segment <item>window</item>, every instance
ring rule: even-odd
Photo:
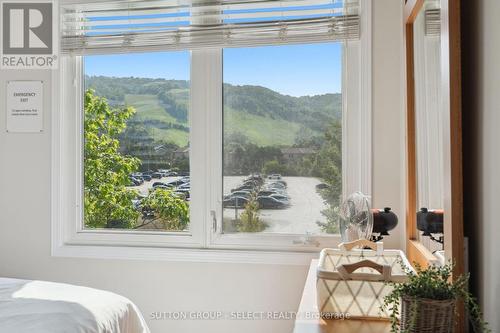
[[[338,232],[338,219],[336,211],[342,192],[342,46],[338,43],[314,44],[225,49],[223,56],[224,89],[223,96],[224,165],[223,233],[248,232],[265,232],[281,234],[318,234]]]
[[[190,52],[176,52],[164,53],[155,53],[84,56],[84,157],[83,161],[84,175],[84,228],[93,229],[149,230],[154,231],[187,231],[189,227],[190,177],[189,152],[189,142]],[[106,112],[105,103],[112,112]]]
[[[335,13],[331,18],[300,16],[280,27],[271,20],[273,14],[238,22],[235,17],[260,16],[261,10],[223,11],[225,29],[234,29],[222,41],[214,30],[204,31],[198,24],[185,40],[186,22],[170,15],[165,18],[182,26],[175,38],[171,36],[172,25],[156,39],[147,34],[154,27],[146,22],[148,9],[140,7],[141,26],[130,26],[136,17],[129,17],[124,28],[109,15],[105,3],[102,11],[89,11],[100,19],[74,20],[85,8],[76,7],[67,12],[69,36],[62,42],[65,50],[59,72],[54,74],[54,90],[60,102],[53,118],[54,180],[53,203],[53,254],[61,255],[156,258],[160,252],[171,260],[192,260],[200,255],[211,256],[218,252],[227,261],[238,261],[242,258],[259,263],[265,249],[270,256],[286,251],[316,252],[323,246],[334,246],[339,242],[336,208],[343,194],[358,190],[370,194],[370,90],[369,33],[363,32],[369,25],[369,1],[361,0],[364,6],[360,40],[356,15],[341,17],[343,1],[335,1],[333,7],[300,7],[294,10]],[[147,30],[133,38],[126,34],[130,30]],[[280,260],[293,261],[296,255],[281,254]],[[90,30],[88,34],[70,35],[75,30]],[[117,37],[97,33],[101,28]],[[113,16],[122,9],[113,7]],[[155,22],[164,18],[153,14]]]

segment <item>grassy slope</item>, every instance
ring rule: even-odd
[[[187,132],[176,129],[165,129],[153,128],[151,129],[154,139],[160,140],[168,142],[172,142],[181,147],[184,147],[188,145],[189,135]]]
[[[148,119],[157,120],[166,123],[178,123],[178,121],[168,113],[165,110],[160,104],[156,95],[139,95],[127,94],[125,97],[125,104],[132,106],[136,109],[135,121]],[[151,127],[151,132],[156,139],[174,143],[182,147],[188,145],[188,133],[177,129],[166,129]]]
[[[125,97],[125,104],[132,106],[136,109],[136,117],[141,120],[148,119],[153,119],[161,121],[168,123],[177,123],[176,119],[166,112],[164,108],[160,104],[157,96],[153,95],[139,95],[127,94]]]
[[[224,130],[226,134],[237,132],[241,133],[250,139],[250,141],[260,146],[287,145],[293,144],[296,136],[300,128],[300,124],[285,121],[280,119],[273,119],[240,111],[236,111],[229,108],[225,108],[224,119]]]
[[[278,119],[273,119],[240,111],[236,111],[230,108],[226,108],[224,118],[224,129],[226,133],[240,132],[246,136],[254,143],[261,146],[276,145],[292,145],[300,128],[299,124]],[[135,107],[137,120],[152,119],[161,121],[167,123],[178,123],[178,121],[164,110],[160,104],[158,98],[153,95],[136,95],[128,94],[125,98],[125,104]],[[155,138],[175,143],[180,146],[186,146],[188,143],[188,133],[175,129],[164,129],[152,127],[151,130]]]

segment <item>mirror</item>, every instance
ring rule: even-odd
[[[441,63],[440,50],[441,46],[440,25],[440,2],[436,0],[426,0],[417,15],[413,24],[414,91],[415,117],[416,197],[416,219],[415,232],[417,240],[438,259],[442,258],[441,252],[436,256],[437,251],[443,251],[444,235],[443,225],[444,217],[444,205],[443,132],[443,113],[441,87]]]
[[[406,0],[404,9],[405,23],[407,100],[406,115],[406,166],[407,170],[406,193],[406,253],[410,262],[419,264],[424,267],[430,264],[444,262],[452,259],[455,263],[454,274],[458,275],[464,272],[462,182],[461,112],[460,9],[459,2],[447,0]]]

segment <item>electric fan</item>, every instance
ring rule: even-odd
[[[370,239],[372,235],[373,225],[373,216],[370,208],[369,197],[360,192],[355,192],[348,197],[340,206],[340,231],[343,242],[349,242],[360,239]]]

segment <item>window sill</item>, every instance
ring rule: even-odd
[[[139,260],[165,261],[176,262],[197,262],[228,263],[297,265],[305,266],[309,265],[312,259],[317,259],[319,254],[316,252],[295,252],[273,251],[245,250],[209,249],[177,248],[130,247],[122,246],[69,245],[68,244],[52,247],[52,256],[57,257],[87,258],[104,259]]]

